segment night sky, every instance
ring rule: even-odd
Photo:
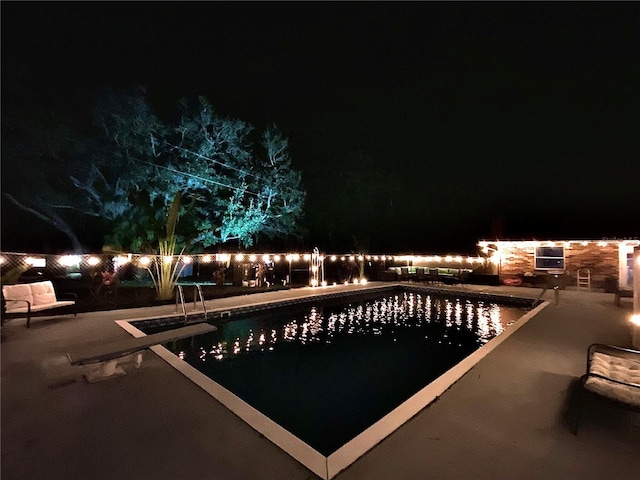
[[[70,112],[89,124],[92,103],[105,88],[122,89],[143,85],[159,114],[168,117],[176,112],[179,97],[204,94],[219,114],[246,120],[261,129],[274,122],[289,136],[294,167],[302,171],[307,195],[307,235],[299,246],[337,253],[361,248],[373,253],[472,253],[479,239],[586,239],[640,237],[640,4],[636,2],[489,3],[379,2],[257,2],[159,2],[65,3],[1,2],[3,117],[13,109],[45,108]],[[20,248],[15,239],[23,239],[11,210],[3,203],[2,238],[4,250]],[[19,84],[25,96],[19,103],[7,98],[6,84]]]

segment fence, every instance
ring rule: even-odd
[[[237,294],[239,290],[253,291],[300,286],[318,286],[360,282],[364,279],[371,281],[397,279],[389,275],[391,267],[417,266],[430,267],[465,268],[481,274],[490,273],[491,265],[486,258],[453,256],[377,255],[330,255],[320,254],[316,248],[313,253],[305,254],[292,253],[272,254],[214,254],[176,255],[167,257],[139,254],[98,254],[64,255],[0,252],[0,272],[3,284],[24,283],[50,279],[58,292],[75,292],[78,296],[80,310],[91,310],[97,308],[124,308],[154,304],[156,294],[149,271],[161,262],[171,263],[179,274],[179,283],[200,283],[207,298]]]

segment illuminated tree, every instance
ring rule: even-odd
[[[181,198],[175,242],[193,247],[206,247],[234,240],[245,246],[253,245],[260,237],[271,238],[295,234],[303,212],[304,194],[300,174],[292,169],[287,140],[275,127],[268,128],[257,142],[252,141],[254,134],[252,126],[244,121],[218,117],[204,97],[181,101],[179,121],[172,125],[165,124],[153,113],[142,95],[120,95],[106,96],[96,110],[96,118],[102,132],[100,148],[77,169],[78,174],[72,177],[75,185],[85,193],[90,202],[90,211],[112,221],[113,229],[106,242],[119,248],[137,251],[154,250],[165,228],[169,209],[178,194]]]

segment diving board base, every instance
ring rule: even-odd
[[[118,360],[116,359],[103,362],[98,369],[92,371],[85,374],[84,375],[85,380],[89,383],[93,383],[119,377],[127,374],[122,367],[118,366]]]

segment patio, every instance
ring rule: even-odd
[[[140,369],[133,362],[124,365],[127,376],[90,385],[80,377],[89,367],[70,367],[64,354],[72,348],[97,344],[126,334],[113,320],[174,312],[173,304],[160,307],[87,313],[50,319],[35,318],[29,330],[20,319],[6,323],[2,330],[2,478],[77,479],[193,479],[200,478],[255,479],[269,478],[314,479],[315,475],[265,439],[154,354],[146,350]],[[552,303],[494,350],[435,402],[336,477],[341,480],[353,479],[574,478],[635,478],[640,470],[640,418],[625,411],[598,408],[597,404],[587,403],[577,437],[572,434],[564,418],[566,400],[574,380],[584,373],[587,347],[594,342],[628,346],[631,340],[626,318],[632,310],[629,301],[615,306],[613,294],[561,291],[559,305],[554,304],[553,290],[543,297]],[[208,310],[257,302],[280,300],[322,291],[302,288],[207,301]],[[504,293],[537,298],[540,289],[465,285],[454,289]],[[361,289],[376,285],[375,281],[367,286],[354,285],[331,287],[337,289]]]

